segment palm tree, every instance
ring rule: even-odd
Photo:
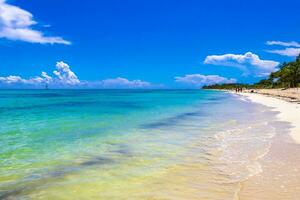
[[[286,87],[297,87],[297,86],[300,81],[300,56],[298,56],[296,60],[296,61],[288,63],[282,67],[279,71],[274,74],[279,77],[281,83]]]

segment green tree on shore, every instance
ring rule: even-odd
[[[300,82],[300,55],[299,55],[294,62],[290,62],[282,66],[280,70],[274,73],[276,79],[277,77],[278,79],[281,84],[279,84],[280,86],[288,88],[291,87],[297,87],[299,82]]]
[[[270,73],[270,74],[267,79],[264,79],[252,85],[242,84],[221,84],[206,86],[202,87],[205,89],[233,89],[234,87],[255,88],[292,88],[299,87],[300,81],[300,55],[298,55],[295,61],[294,61],[287,63],[283,63],[278,71]]]

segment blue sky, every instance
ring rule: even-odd
[[[293,60],[300,51],[300,17],[299,13],[300,1],[294,0],[277,1],[241,0],[188,0],[184,1],[164,0],[124,0],[98,1],[61,0],[57,1],[49,0],[33,0],[29,1],[13,0],[0,0],[0,88],[13,87],[42,87],[45,82],[54,87],[130,88],[150,88],[154,87],[181,88],[200,87],[205,84],[228,82],[245,82],[250,83],[260,80],[270,72],[276,69],[281,62]]]

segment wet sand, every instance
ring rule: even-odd
[[[262,173],[256,175],[243,182],[242,182],[239,194],[239,199],[244,200],[299,200],[300,198],[300,144],[299,146],[300,138],[300,105],[271,97],[264,96],[260,94],[241,94],[252,101],[258,103],[271,107],[273,110],[278,111],[278,120],[281,121],[289,122],[291,126],[288,133],[280,133],[274,137],[269,153],[260,160],[262,167]]]
[[[272,110],[279,112],[277,116],[279,120],[284,121],[291,123],[292,127],[291,130],[290,135],[296,143],[300,144],[300,104],[287,101],[282,99],[274,98],[276,96],[268,96],[260,94],[250,93],[242,93],[240,94],[251,100],[252,102],[259,103],[272,108]]]

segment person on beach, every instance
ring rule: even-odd
[[[239,87],[235,89],[236,93],[242,92],[243,90],[243,89]]]

